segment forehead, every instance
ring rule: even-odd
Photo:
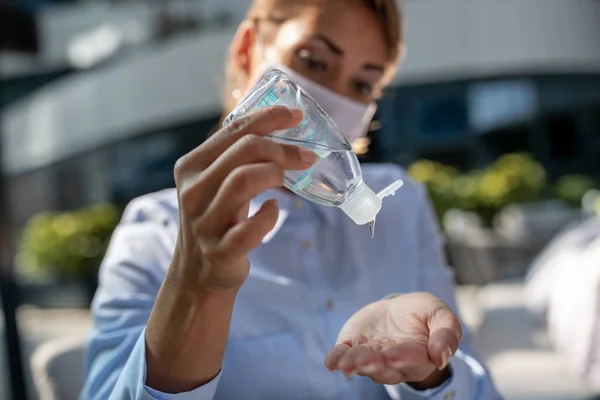
[[[384,65],[388,60],[388,50],[384,34],[379,21],[372,12],[358,2],[348,1],[327,1],[305,7],[297,17],[283,24],[276,39],[277,45],[292,46],[315,35],[320,35],[326,37],[336,44],[344,53],[344,58],[351,62],[361,63],[374,63]]]

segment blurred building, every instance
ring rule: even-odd
[[[9,177],[8,186],[11,214],[17,226],[40,210],[72,208],[99,201],[127,202],[131,197],[172,185],[172,164],[184,152],[201,143],[220,116],[220,84],[228,43],[251,0],[137,0],[89,1],[12,0],[12,7],[35,17],[39,45],[35,55],[0,51],[0,71],[2,75],[2,169]],[[382,99],[367,160],[406,163],[425,157],[467,168],[487,164],[505,151],[528,150],[547,166],[552,176],[570,172],[600,173],[600,2],[583,0],[404,0],[408,54],[390,92]]]

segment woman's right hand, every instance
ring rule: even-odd
[[[193,390],[212,380],[221,368],[237,291],[249,274],[248,252],[260,244],[263,238],[275,225],[278,215],[278,205],[273,201],[265,202],[258,213],[248,219],[249,201],[267,189],[281,186],[284,181],[284,170],[307,169],[317,160],[316,154],[296,146],[278,144],[265,138],[271,132],[295,127],[302,119],[302,112],[280,107],[263,109],[236,121],[216,133],[195,149],[178,160],[174,171],[179,203],[179,230],[172,262],[158,295],[146,327],[146,384],[153,389],[168,393],[179,393]]]
[[[263,109],[233,122],[227,127],[220,130],[195,149],[178,160],[174,172],[178,195],[180,219],[178,238],[170,273],[177,274],[177,280],[192,284],[194,290],[201,289],[215,291],[237,290],[245,281],[249,273],[249,264],[247,253],[259,245],[266,234],[273,229],[278,217],[278,206],[275,200],[268,200],[254,216],[248,217],[249,203],[252,198],[269,189],[282,186],[284,181],[284,170],[305,170],[317,161],[317,154],[296,146],[279,144],[265,138],[271,132],[295,127],[304,118],[301,111],[278,106]]]

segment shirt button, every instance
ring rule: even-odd
[[[303,240],[302,245],[303,250],[308,251],[311,249],[311,243],[308,241],[304,241]]]
[[[328,310],[333,310],[335,308],[335,304],[334,300],[330,299],[328,299],[325,305]]]
[[[303,209],[304,207],[304,202],[301,200],[297,200],[295,203],[295,207],[298,209]]]
[[[453,400],[455,396],[455,391],[451,391],[447,393],[444,396],[444,400]]]

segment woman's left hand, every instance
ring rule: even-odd
[[[330,351],[325,360],[326,367],[331,371],[340,370],[348,375],[355,374],[369,377],[377,383],[394,384],[409,382],[414,387],[421,390],[440,385],[448,377],[447,364],[457,349],[462,336],[462,328],[458,318],[443,301],[428,293],[419,292],[400,295],[369,304],[354,314],[345,324],[340,331],[336,345]]]

